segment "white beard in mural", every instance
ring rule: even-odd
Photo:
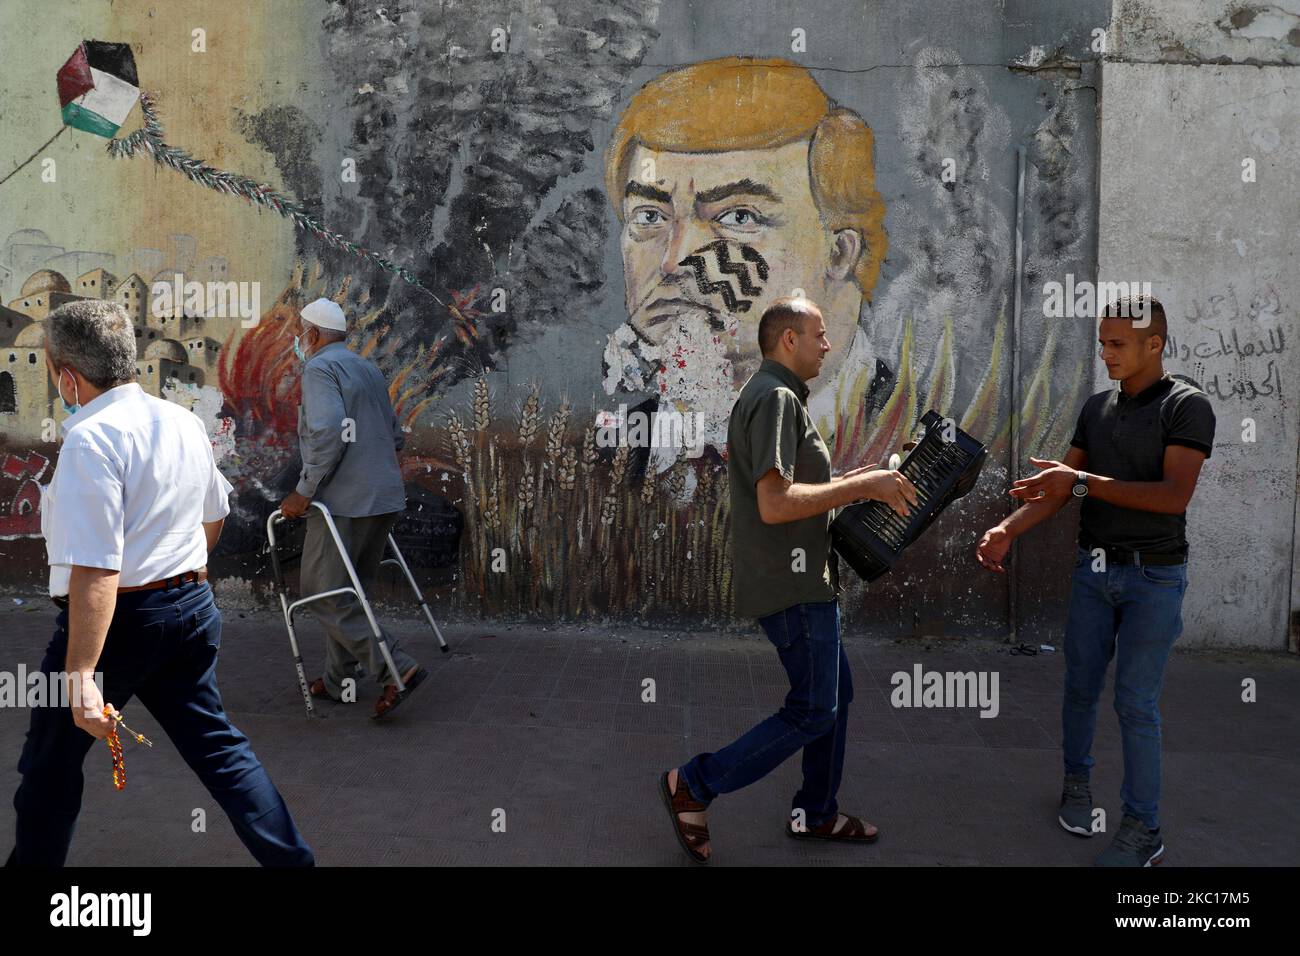
[[[739,324],[733,319],[724,320],[728,330],[718,334],[702,318],[685,318],[675,323],[658,345],[639,339],[626,323],[609,336],[604,357],[606,366],[605,389],[609,395],[649,393],[657,397],[659,410],[671,410],[698,424],[698,430],[686,452],[692,458],[705,446],[725,448],[728,418],[735,393],[733,364],[724,341],[735,334]],[[651,448],[651,461],[655,471],[660,472],[672,464],[681,450],[656,444]]]
[[[643,306],[629,309],[634,318],[610,334],[604,356],[606,372],[604,384],[607,394],[648,393],[656,398],[658,413],[675,412],[699,424],[693,447],[686,450],[687,456],[696,457],[704,446],[724,449],[731,406],[738,391],[736,362],[742,360],[739,339],[742,329],[739,316],[751,310],[754,296],[760,295],[769,272],[766,263],[753,247],[719,238],[693,251],[677,264],[680,268],[651,289]],[[650,465],[656,473],[670,466],[683,449],[654,444],[650,453]]]
[[[758,365],[737,346],[742,320],[728,311],[707,314],[682,314],[667,323],[658,343],[639,336],[630,322],[620,326],[608,336],[604,352],[604,390],[610,397],[655,395],[659,410],[672,410],[697,423],[694,442],[686,450],[687,457],[696,457],[705,445],[721,452],[725,449],[731,408],[745,381]],[[838,357],[834,371],[820,375],[810,383],[809,409],[828,439],[833,434],[837,400],[862,391],[855,379],[865,370],[888,376],[885,366],[877,366],[877,357],[866,331],[871,315],[870,305],[861,302],[858,323],[846,352]],[[679,448],[657,444],[650,447],[650,467],[658,474],[670,467],[681,452]]]

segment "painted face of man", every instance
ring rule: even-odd
[[[856,326],[860,296],[852,285],[851,264],[835,262],[836,237],[823,223],[812,194],[808,170],[808,140],[769,149],[700,154],[659,152],[637,145],[628,164],[630,178],[623,195],[624,224],[621,237],[629,331],[622,336],[652,348],[683,339],[691,343],[703,337],[724,348],[731,360],[734,385],[744,381],[761,360],[756,339],[757,322],[768,302],[800,292],[823,306],[833,356],[844,356]],[[689,362],[694,357],[677,348],[666,358]],[[831,358],[821,371],[834,373]]]

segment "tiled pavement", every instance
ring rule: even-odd
[[[395,621],[394,630],[430,668],[432,678],[388,724],[368,719],[375,692],[368,686],[359,705],[325,705],[326,718],[306,720],[278,615],[227,612],[219,674],[227,708],[263,760],[323,865],[563,864],[690,865],[673,839],[655,789],[657,773],[703,749],[717,749],[780,705],[785,679],[775,653],[761,636],[669,635],[628,628],[544,630],[541,626],[470,624],[443,628],[454,652],[441,656],[420,621]],[[808,846],[786,839],[781,831],[800,765],[792,758],[767,780],[718,800],[710,814],[716,864],[894,865],[1085,864],[1102,849],[1102,841],[1075,838],[1057,828],[1061,655],[1012,656],[995,644],[886,642],[847,638],[855,689],[841,806],[878,824],[883,838],[873,847]],[[1300,863],[1300,826],[1294,810],[1300,785],[1300,661],[1281,655],[1223,652],[1174,655],[1165,683],[1165,826],[1169,865],[1275,865]],[[229,824],[139,704],[124,708],[132,727],[156,739],[147,753],[127,742],[128,789],[113,791],[106,747],[90,751],[83,813],[69,864],[251,865]],[[928,670],[998,672],[1001,714],[894,709],[889,700],[891,674],[919,662]],[[52,627],[53,611],[37,603],[0,611],[0,667],[37,666]],[[1117,826],[1122,758],[1108,689],[1100,711],[1093,793]],[[27,722],[26,710],[0,710],[0,843],[11,840],[16,763]],[[304,629],[309,659],[320,660],[320,637],[309,621]],[[1258,683],[1258,703],[1240,701],[1244,676]],[[206,833],[191,832],[195,808],[207,812]],[[655,680],[656,702],[641,702],[644,678]],[[497,810],[504,811],[505,832],[492,831]]]

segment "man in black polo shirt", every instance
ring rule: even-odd
[[[1041,472],[1013,484],[1011,494],[1026,504],[981,537],[976,556],[985,567],[999,572],[1012,540],[1056,512],[1072,497],[1082,498],[1079,540],[1065,635],[1066,670],[1063,709],[1064,789],[1057,821],[1068,831],[1088,838],[1093,832],[1093,810],[1089,785],[1097,707],[1111,656],[1117,657],[1114,705],[1120,721],[1124,762],[1123,821],[1110,846],[1096,861],[1101,866],[1148,866],[1159,862],[1164,852],[1158,817],[1161,776],[1160,696],[1166,660],[1182,628],[1181,603],[1187,584],[1186,507],[1194,492],[1202,463],[1211,453],[1216,421],[1209,399],[1201,390],[1167,374],[1161,363],[1168,328],[1162,305],[1145,297],[1108,308],[1099,325],[1100,355],[1119,388],[1095,394],[1084,403],[1065,462],[1029,459]]]

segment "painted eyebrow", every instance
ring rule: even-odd
[[[725,184],[697,193],[695,198],[696,204],[712,204],[735,195],[749,195],[762,197],[778,203],[783,202],[769,186],[756,182],[748,178],[735,182]]]
[[[625,197],[637,196],[671,205],[672,197],[670,193],[660,188],[633,181],[629,181],[625,189]]]

